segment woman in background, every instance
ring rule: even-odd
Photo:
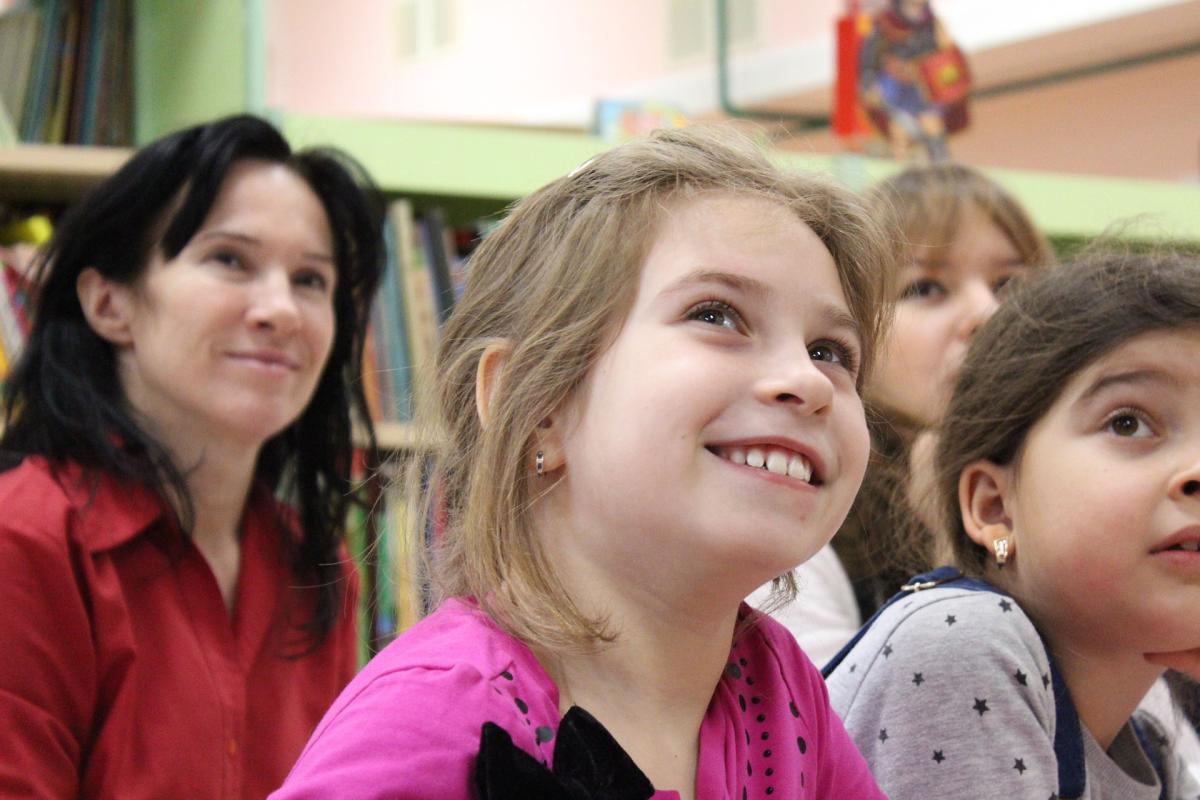
[[[350,489],[352,409],[365,410],[358,379],[366,315],[381,272],[380,204],[357,166],[330,151],[293,152],[275,128],[256,117],[235,117],[181,131],[149,145],[65,216],[40,261],[40,289],[29,341],[5,388],[4,470],[0,476],[0,642],[1,795],[8,797],[262,797],[283,779],[321,715],[356,670],[355,580],[341,544]]]

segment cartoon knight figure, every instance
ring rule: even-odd
[[[861,46],[859,66],[859,89],[861,102],[873,124],[890,142],[893,154],[899,161],[909,158],[914,144],[919,146],[918,154],[934,162],[947,158],[946,135],[965,127],[967,120],[967,97],[970,86],[970,75],[964,57],[933,13],[928,0],[888,0],[884,8],[872,18],[871,31]]]

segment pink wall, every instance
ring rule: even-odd
[[[533,108],[584,102],[599,96],[617,97],[675,73],[711,66],[711,60],[680,65],[671,63],[667,52],[669,0],[505,0],[457,0],[459,33],[454,51],[403,63],[396,56],[397,25],[394,0],[356,0],[354,14],[326,0],[277,0],[269,5],[267,102],[272,108],[335,115],[446,119],[510,119],[516,105]],[[761,0],[762,46],[766,48],[827,35],[842,0]]]
[[[517,102],[531,104],[555,102],[648,75],[660,68],[664,22],[662,14],[646,14],[641,1],[599,4],[538,0],[498,3],[488,0],[459,0],[458,41],[454,51],[406,63],[397,60],[397,24],[391,0],[360,0],[353,15],[323,0],[278,3],[270,21],[268,104],[276,108],[340,115],[458,117],[465,113],[487,119],[490,111]]]
[[[805,40],[832,36],[833,21],[846,4],[840,0],[809,0],[805,3],[794,0],[762,0],[763,15],[765,20],[763,46],[770,47],[789,45]]]

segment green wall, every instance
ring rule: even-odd
[[[135,138],[140,145],[170,131],[216,117],[248,109],[247,66],[250,39],[247,18],[255,28],[254,3],[248,7],[246,0],[135,0]],[[261,41],[261,30],[255,30],[254,39]]]

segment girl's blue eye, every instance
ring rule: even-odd
[[[914,281],[906,286],[901,294],[901,299],[926,299],[936,297],[940,297],[946,294],[946,290],[944,286],[936,281],[924,279]]]
[[[1117,436],[1125,438],[1141,438],[1149,436],[1151,432],[1147,423],[1136,414],[1129,411],[1123,411],[1110,416],[1106,423],[1106,428]]]
[[[809,356],[815,361],[821,361],[839,365],[844,369],[852,374],[856,374],[857,364],[855,351],[846,344],[832,341],[824,341],[809,347]]]
[[[827,361],[831,363],[842,363],[842,358],[833,347],[826,345],[819,345],[810,349],[809,353],[810,357],[817,361]]]
[[[735,309],[727,304],[720,301],[708,301],[698,305],[688,312],[688,318],[710,325],[728,328],[736,330],[740,328],[741,318]]]

